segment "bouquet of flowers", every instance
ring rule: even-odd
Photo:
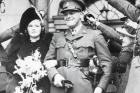
[[[44,66],[44,64],[42,64],[40,59],[41,57],[40,52],[37,50],[35,50],[35,53],[30,56],[28,56],[23,59],[20,58],[20,57],[16,60],[16,64],[15,68],[16,70],[12,73],[16,74],[15,73],[19,75],[20,76],[22,80],[18,82],[20,84],[15,88],[15,92],[13,93],[40,93],[43,91],[41,90],[37,90],[37,84],[36,86],[37,81],[45,76],[47,76],[47,71]]]

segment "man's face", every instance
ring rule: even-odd
[[[80,15],[81,15],[79,11],[69,10],[67,11],[66,11],[62,14],[64,14],[64,19],[67,25],[68,26],[72,28],[73,28],[78,25],[78,24],[80,21]]]
[[[118,34],[120,34],[120,38],[122,41],[122,47],[126,47],[130,45],[133,41],[133,38],[130,37],[124,34],[120,33]],[[125,28],[122,28],[122,31],[126,32],[123,30],[127,30]]]

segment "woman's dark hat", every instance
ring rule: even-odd
[[[62,0],[59,5],[61,10],[61,13],[64,13],[66,11],[71,11],[69,10],[78,11],[84,11],[86,9],[85,2],[82,0]]]
[[[25,11],[22,15],[21,17],[20,24],[20,32],[24,34],[25,34],[25,30],[30,22],[34,20],[34,19],[38,19],[42,21],[42,18],[38,11],[33,7],[31,7],[26,10]]]

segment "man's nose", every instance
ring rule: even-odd
[[[64,17],[66,18],[64,19],[69,20],[71,18],[70,14],[66,14],[68,15]]]
[[[32,26],[32,30],[35,30],[37,28],[33,27]]]
[[[68,12],[66,16],[69,17],[72,15],[69,13]]]

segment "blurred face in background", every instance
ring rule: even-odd
[[[38,19],[36,19],[32,21],[28,24],[27,29],[28,33],[30,37],[30,39],[33,39],[40,38],[41,30],[42,25],[41,27],[41,21]]]
[[[117,32],[120,34],[120,38],[122,41],[122,47],[126,47],[132,44],[135,38],[129,36],[125,34]],[[123,28],[122,28],[123,31],[127,29]]]
[[[124,36],[122,40],[122,47],[124,47],[129,46],[132,42],[132,38],[128,37],[129,36]]]

